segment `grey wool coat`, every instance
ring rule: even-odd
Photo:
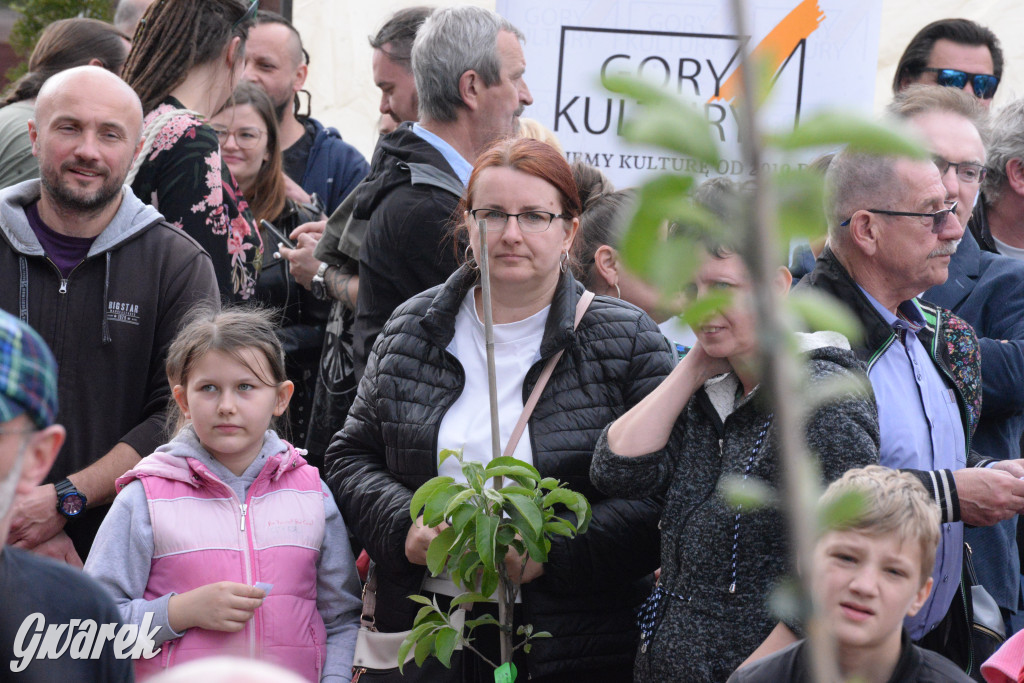
[[[664,494],[666,502],[661,517],[661,587],[665,592],[650,643],[636,654],[635,681],[723,681],[768,636],[778,621],[765,604],[774,588],[791,567],[785,521],[777,509],[765,508],[738,515],[717,493],[723,476],[750,474],[780,489],[782,477],[770,412],[757,389],[738,400],[738,378],[732,373],[709,380],[691,399],[676,422],[668,444],[663,450],[637,457],[618,456],[609,449],[606,429],[597,442],[591,473],[593,483],[605,494],[627,498]],[[813,412],[806,430],[810,450],[818,456],[823,482],[833,481],[849,469],[878,463],[879,432],[875,401],[868,395],[847,394]],[[855,358],[844,338],[831,332],[802,335],[811,386],[830,378],[859,375],[866,382],[862,363]]]

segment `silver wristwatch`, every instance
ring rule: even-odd
[[[312,279],[310,288],[313,295],[318,301],[326,301],[330,299],[326,286],[324,277],[326,272],[329,267],[329,263],[322,262]]]

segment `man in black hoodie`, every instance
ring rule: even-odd
[[[135,196],[122,182],[141,146],[142,110],[138,97],[123,81],[101,68],[86,66],[65,71],[48,79],[39,94],[29,132],[42,177],[0,191],[0,307],[28,323],[41,334],[58,359],[59,422],[66,426],[68,439],[45,483],[20,499],[14,511],[9,543],[81,565],[113,493],[115,479],[166,440],[164,430],[170,393],[164,369],[166,351],[186,312],[200,304],[218,302],[218,291],[210,258],[195,241],[163,220],[163,216]]]
[[[357,188],[352,217],[369,221],[359,258],[359,284],[353,344],[357,379],[361,375],[377,335],[396,307],[416,293],[443,282],[457,268],[456,247],[448,237],[450,223],[477,156],[495,140],[515,133],[517,117],[533,100],[523,78],[525,67],[520,31],[496,13],[478,7],[464,6],[435,10],[418,31],[411,55],[419,102],[419,123],[407,122],[381,140],[374,154],[368,178]]]

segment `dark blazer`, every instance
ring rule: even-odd
[[[973,326],[979,338],[982,361],[983,404],[981,417],[973,441],[974,448],[985,456],[1001,459],[1019,458],[1021,433],[1024,428],[1024,263],[1002,255],[981,250],[972,232],[968,229],[951,261],[947,282],[926,291],[922,298],[951,310]],[[965,538],[974,551],[974,562],[978,577],[1003,609],[1016,611],[1020,595],[1020,564],[1017,550],[1016,517],[990,527],[966,529]]]

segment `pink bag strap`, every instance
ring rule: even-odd
[[[555,367],[563,354],[564,348],[555,353],[544,366],[532,391],[528,398],[518,421],[503,452],[503,456],[511,457],[528,423],[530,417],[539,399],[542,392],[553,373]],[[585,290],[577,304],[573,328],[575,330],[578,326],[595,295],[592,291]],[[501,488],[503,479],[498,476],[495,480],[495,488]]]

